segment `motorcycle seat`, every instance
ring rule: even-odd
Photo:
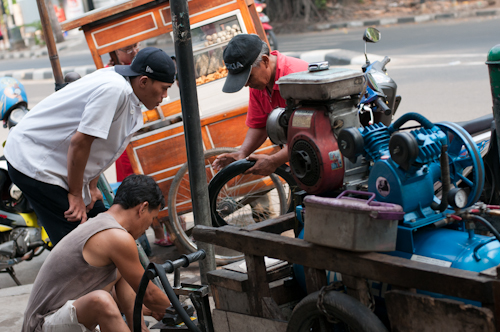
[[[468,133],[472,135],[491,130],[491,126],[494,119],[492,114],[487,114],[487,115],[471,120],[467,121],[457,122],[457,124],[464,128]]]

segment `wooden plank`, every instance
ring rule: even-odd
[[[447,332],[491,332],[495,331],[494,320],[493,313],[489,309],[478,307],[449,299],[439,299],[424,295],[400,291],[388,291],[385,296],[391,328],[392,332],[432,332],[436,331]]]
[[[325,270],[321,269],[316,269],[305,266],[304,265],[304,270],[306,285],[307,293],[312,293],[321,290],[321,288],[327,285],[326,273]]]
[[[496,332],[500,332],[500,286],[497,282],[493,285],[493,289],[492,293],[493,297],[496,300],[490,306],[489,302],[488,305],[493,312],[495,318]]]
[[[355,277],[343,274],[342,277],[342,283],[345,285],[347,294],[353,297],[362,303],[363,305],[368,306],[371,304],[371,296],[367,281],[366,279],[360,278]]]
[[[264,312],[261,300],[262,298],[271,296],[266,274],[266,268],[263,256],[249,255],[245,254],[245,258],[248,274],[248,297],[250,309],[250,314],[254,316],[263,317]]]
[[[285,214],[273,219],[269,219],[262,222],[251,224],[245,227],[248,231],[260,231],[278,234],[294,228],[295,224],[295,215],[294,211],[289,213]]]
[[[212,316],[214,331],[221,332],[230,332],[226,311],[215,309],[212,312]]]
[[[279,320],[283,321],[287,321],[286,320],[281,310],[278,305],[274,300],[273,298],[269,297],[265,297],[261,299],[263,310],[263,316],[267,318]]]
[[[145,34],[150,31],[158,29],[158,23],[152,11],[148,12],[142,13],[125,21],[120,22],[93,32],[92,34],[96,48],[102,48],[107,45],[113,44],[120,40],[127,39],[130,35]]]
[[[222,268],[217,270],[211,271],[206,275],[210,285],[218,286],[233,290],[239,292],[244,292],[248,291],[248,277],[246,273],[238,272]],[[281,279],[288,277],[292,275],[292,269],[291,265],[287,265],[278,269],[267,272],[267,282],[270,283],[275,281]]]
[[[279,321],[276,320],[250,316],[231,312],[226,312],[229,327],[229,331],[234,332],[256,331],[261,332],[285,332],[287,329],[287,322]]]
[[[247,274],[228,270],[222,269],[218,269],[207,273],[207,279],[210,285],[222,287],[233,290],[239,292],[246,292],[248,288],[248,278]]]
[[[104,19],[108,17],[134,8],[151,2],[157,3],[160,2],[168,2],[168,0],[131,0],[112,7],[107,7],[93,10],[87,13],[72,20],[68,20],[61,22],[61,30],[66,31],[81,27],[88,24]]]
[[[278,235],[226,226],[219,228],[196,226],[192,234],[196,240],[211,243],[244,252],[248,255],[267,256],[319,269],[331,270],[345,274],[379,281],[403,287],[420,289],[443,294],[489,303],[494,303],[492,285],[500,283],[496,279],[485,276],[481,276],[476,272],[436,266],[378,253],[356,253],[315,245],[300,239],[286,237]]]

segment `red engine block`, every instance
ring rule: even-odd
[[[337,189],[343,185],[344,174],[345,170],[343,157],[339,150],[336,138],[334,136],[328,115],[325,111],[324,107],[303,107],[296,110],[292,115],[289,123],[287,136],[288,151],[292,173],[300,188],[311,194],[318,194],[332,190]]]

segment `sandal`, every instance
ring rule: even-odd
[[[154,244],[157,245],[164,247],[169,247],[173,245],[173,244],[170,240],[168,236],[167,238],[161,239],[155,241]]]

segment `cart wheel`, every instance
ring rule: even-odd
[[[323,305],[330,319],[322,312],[319,310],[317,305],[319,292],[313,293],[307,296],[299,302],[293,311],[287,327],[287,332],[324,331],[329,331],[342,332],[346,331],[367,332],[387,332],[386,328],[376,315],[354,298],[338,291],[329,291],[324,294],[323,301]]]
[[[197,250],[197,246],[191,236],[194,225],[192,214],[190,185],[188,171],[188,165],[186,162],[176,174],[170,188],[168,198],[168,203],[169,221],[166,225],[171,239],[177,247],[179,251],[186,253],[191,253]],[[238,151],[236,148],[215,148],[205,152],[204,156],[207,173],[207,179],[210,180],[216,172],[211,166],[212,163],[218,155]],[[219,264],[220,259],[216,255],[216,260]]]
[[[284,214],[293,210],[293,193],[297,187],[287,165],[280,166],[271,176],[263,176],[243,173],[255,164],[255,162],[242,159],[227,166],[213,178],[209,185],[210,208],[212,213],[212,222],[215,227],[230,225],[242,227],[252,223],[259,222]]]

